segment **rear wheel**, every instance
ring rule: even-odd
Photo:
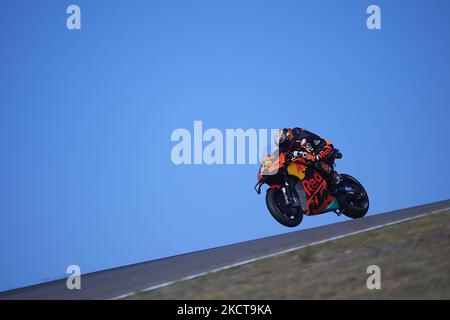
[[[342,213],[348,217],[355,219],[364,217],[367,213],[369,208],[369,199],[367,193],[361,183],[356,179],[351,176],[345,174],[341,174],[342,181],[338,184],[338,189],[344,190],[342,199],[344,203],[342,205]]]
[[[287,206],[285,203],[283,194],[280,188],[268,188],[266,195],[266,204],[269,211],[275,220],[276,220],[281,224],[288,227],[294,227],[298,226],[301,222],[303,218],[303,210],[299,207]]]

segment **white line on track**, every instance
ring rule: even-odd
[[[184,277],[180,279],[163,283],[146,288],[137,292],[132,292],[120,295],[111,299],[112,300],[116,300],[123,299],[138,293],[146,292],[168,286],[176,283],[185,281],[197,278],[209,274],[214,273],[247,264],[264,259],[280,255],[301,249],[339,239],[358,234],[382,228],[396,224],[419,218],[429,215],[438,213],[449,210],[447,208],[428,212],[430,213],[420,214],[415,216],[402,219],[383,224],[360,230],[329,238],[307,244],[300,246],[293,247],[288,249],[265,255],[228,265],[192,275]]]

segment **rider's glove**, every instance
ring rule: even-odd
[[[297,157],[293,154],[296,152],[287,152],[286,151],[285,156],[288,161],[291,161],[295,159]]]
[[[333,148],[329,146],[325,146],[322,151],[320,151],[316,157],[316,161],[320,161],[326,158],[333,150]]]

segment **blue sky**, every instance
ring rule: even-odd
[[[4,2],[0,14],[0,215],[0,291],[64,276],[67,265],[76,264],[88,272],[291,231],[277,224],[269,215],[263,197],[253,193],[258,165],[175,166],[170,159],[172,130],[179,128],[193,129],[193,120],[202,120],[204,128],[270,128],[302,126],[331,140],[345,154],[337,169],[355,176],[365,184],[371,199],[371,214],[449,198],[450,171],[445,163],[449,156],[450,49],[449,2],[443,0],[423,1],[203,1],[28,1],[19,0]],[[82,30],[70,31],[66,28],[66,9],[69,4],[79,4],[82,14]],[[371,4],[379,4],[382,14],[382,30],[370,31],[366,28],[366,8]],[[341,221],[347,218],[325,215],[305,218],[299,229]]]

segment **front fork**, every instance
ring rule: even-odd
[[[282,192],[284,197],[285,203],[288,207],[290,205],[294,206],[298,206],[300,205],[299,201],[295,195],[294,194],[292,187],[289,183],[286,178],[286,176],[284,176],[284,184],[281,188]]]
[[[289,206],[289,205],[296,206],[300,206],[300,202],[298,198],[295,195],[291,186],[287,180],[286,176],[287,175],[283,174],[284,180],[281,186],[279,186],[283,194],[284,200],[286,205]],[[264,183],[265,183],[263,179],[260,179],[256,184],[254,187],[255,191],[259,194],[261,193],[261,188]]]

